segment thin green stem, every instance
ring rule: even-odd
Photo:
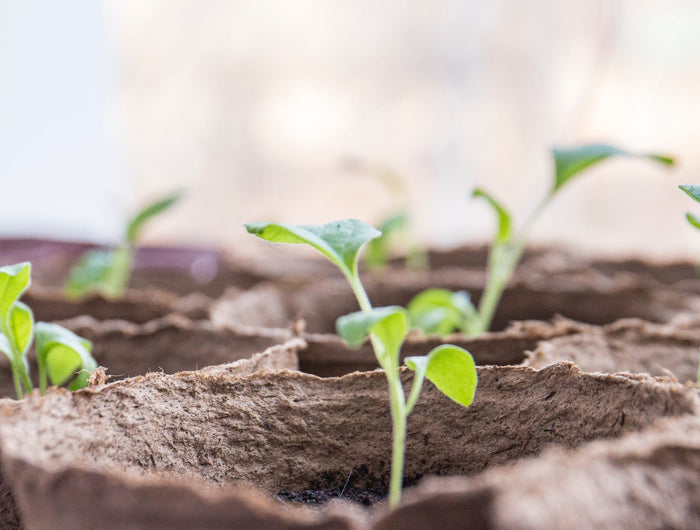
[[[48,384],[48,380],[46,367],[43,362],[39,362],[39,384],[41,396],[45,394]]]
[[[393,438],[392,449],[392,462],[390,475],[389,498],[390,507],[395,508],[400,502],[403,478],[407,416],[406,402],[403,388],[399,374],[399,366],[384,362],[384,348],[380,341],[374,336],[370,335],[371,342],[378,361],[384,369],[389,386]],[[370,312],[372,308],[369,298],[359,279],[354,275],[345,274],[363,312]]]
[[[502,297],[504,291],[523,253],[532,228],[554,194],[548,193],[527,218],[522,228],[510,242],[493,245],[489,253],[488,272],[487,282],[479,304],[479,312],[478,325],[472,327],[474,335],[487,332],[490,328],[497,307]]]
[[[400,501],[403,479],[403,473],[405,453],[405,445],[407,425],[407,417],[403,387],[397,370],[391,375],[386,372],[389,385],[391,410],[393,430],[393,439],[392,460],[389,491],[389,504],[391,508],[396,508]]]
[[[18,400],[23,400],[23,395],[22,384],[18,372],[15,368],[12,362],[13,380],[16,394]]]

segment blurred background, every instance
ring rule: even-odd
[[[680,162],[673,170],[638,160],[610,160],[566,187],[536,224],[533,239],[601,255],[700,256],[700,234],[685,223],[684,212],[700,208],[676,188],[678,183],[700,183],[700,2],[676,0],[564,0],[560,1],[392,0],[119,0],[5,1],[0,2],[0,237],[36,236],[102,242],[118,241],[128,216],[146,202],[181,187],[187,190],[186,200],[147,228],[145,243],[223,246],[238,253],[255,252],[259,242],[244,232],[241,223],[259,220],[316,223],[352,216],[376,224],[400,205],[408,207],[418,239],[440,248],[487,239],[494,227],[491,212],[468,198],[473,185],[480,185],[502,199],[521,221],[549,187],[552,176],[551,147],[603,141],[633,150],[667,152]],[[376,176],[389,174],[401,181],[398,191]]]

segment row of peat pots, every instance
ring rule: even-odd
[[[699,527],[700,523],[700,401],[696,384],[700,338],[700,298],[694,265],[579,260],[552,250],[529,251],[504,296],[491,332],[477,337],[451,336],[448,341],[472,352],[480,381],[473,404],[463,409],[427,383],[408,422],[404,492],[400,506],[390,511],[385,503],[391,456],[391,425],[386,380],[369,345],[350,350],[334,333],[336,317],[357,310],[352,292],[325,262],[286,257],[271,263],[225,259],[215,252],[147,250],[138,255],[131,290],[120,302],[94,297],[79,302],[64,300],[58,286],[81,247],[40,241],[15,241],[0,248],[2,264],[26,260],[34,262],[34,286],[24,298],[41,320],[57,321],[94,343],[94,357],[108,372],[82,391],[50,390],[46,395],[0,400],[0,528],[311,528],[318,529]],[[409,271],[398,268],[366,276],[365,286],[375,306],[404,303],[429,286],[467,291],[477,299],[483,286],[483,248],[431,255],[432,271]],[[440,338],[409,335],[401,355],[421,355],[445,341]],[[9,365],[0,367],[0,395],[12,396],[13,382]],[[403,372],[404,387],[409,390],[413,372]]]

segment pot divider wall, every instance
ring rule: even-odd
[[[206,296],[195,294],[181,298],[172,293],[154,289],[128,290],[121,299],[107,299],[101,295],[95,294],[77,300],[67,299],[64,295],[62,289],[37,286],[32,286],[21,300],[31,307],[37,320],[50,321],[64,320],[87,314],[98,320],[119,319],[137,323],[144,323],[164,316],[171,313],[178,313],[196,319],[206,318],[212,300]]]
[[[283,491],[335,489],[386,491],[391,440],[385,376],[379,371],[326,379],[291,371],[259,372],[244,376],[230,374],[227,365],[173,375],[152,374],[74,393],[57,390],[40,399],[36,396],[4,405],[0,427],[2,464],[26,524],[32,528],[65,527],[134,527],[148,523],[159,528],[199,527],[200,520],[217,527],[229,527],[242,521],[256,521],[251,527],[299,528],[329,528],[328,519],[339,512],[324,512],[314,516],[261,499],[253,500],[239,489],[254,486],[270,495]],[[575,447],[593,439],[612,438],[647,427],[659,417],[698,414],[697,392],[678,384],[646,377],[586,374],[563,362],[538,371],[522,367],[479,367],[479,387],[475,401],[467,410],[452,402],[428,383],[409,421],[405,477],[408,485],[426,475],[474,475],[486,469],[538,454],[551,445]],[[183,489],[191,489],[190,501],[172,509],[183,497]],[[357,518],[356,509],[346,509],[348,525]],[[406,386],[412,374],[404,373]]]
[[[536,321],[515,322],[505,331],[487,333],[476,337],[468,337],[462,334],[456,334],[442,338],[435,336],[425,336],[419,333],[410,333],[401,350],[401,359],[410,356],[426,354],[435,347],[448,343],[456,345],[468,350],[474,358],[477,365],[520,365],[526,358],[527,352],[536,348],[541,341],[557,337],[578,333],[587,326],[565,319],[558,319],[552,324]],[[299,352],[300,371],[323,377],[340,376],[356,371],[370,371],[379,367],[371,345],[368,341],[360,349],[350,349],[338,335],[301,333],[308,346]]]
[[[107,380],[112,380],[154,372],[172,373],[197,369],[247,358],[274,345],[281,344],[293,338],[292,331],[280,329],[241,330],[214,327],[211,322],[202,320],[194,321],[180,315],[173,314],[144,324],[136,324],[120,320],[98,321],[90,317],[79,317],[59,323],[93,343],[93,356],[99,365],[106,368]],[[0,396],[14,397],[14,386],[9,361],[3,355],[0,359]],[[33,351],[30,360],[32,374],[37,372]]]
[[[555,276],[517,275],[505,292],[492,326],[493,330],[505,329],[511,321],[528,320],[547,320],[558,314],[579,321],[594,324],[606,324],[622,318],[638,318],[655,322],[665,322],[682,312],[699,312],[700,298],[690,293],[684,293],[634,275],[619,275],[612,279],[595,274]],[[262,284],[244,292],[235,292],[217,301],[211,308],[212,319],[219,324],[234,323],[241,325],[272,327],[286,327],[299,318],[305,319],[309,333],[333,333],[337,317],[358,310],[356,299],[344,279],[326,279],[306,285]],[[395,271],[389,276],[369,276],[364,283],[374,306],[406,305],[412,297],[427,288],[438,287],[469,292],[473,300],[478,301],[484,282],[484,275],[478,272],[453,269],[444,269],[433,272]]]
[[[682,382],[697,382],[700,339],[700,327],[683,326],[672,324],[655,324],[634,319],[624,319],[603,327],[578,324],[578,331],[564,336],[553,337],[543,341],[532,351],[527,354],[525,365],[540,368],[557,361],[572,361],[585,372],[617,372],[646,373],[659,376],[671,375]]]

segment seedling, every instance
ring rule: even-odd
[[[400,376],[400,350],[410,328],[408,310],[398,306],[373,308],[359,277],[357,263],[359,251],[364,244],[380,236],[381,232],[359,220],[349,219],[321,225],[298,225],[263,223],[245,224],[247,231],[269,241],[280,243],[309,244],[322,253],[341,270],[347,279],[358,301],[361,311],[340,317],[337,321],[337,332],[351,346],[359,347],[369,336],[378,362],[388,381],[393,433],[392,461],[389,494],[389,503],[393,508],[399,504],[401,492],[405,453],[406,425],[408,416],[415,406],[425,377],[449,398],[464,406],[470,405],[473,400],[477,384],[477,376],[473,357],[465,350],[453,345],[444,345],[434,348],[428,355],[405,358],[406,366],[416,373],[407,399]]]
[[[408,196],[406,185],[400,176],[390,168],[384,166],[372,164],[357,158],[351,158],[344,161],[345,168],[355,173],[359,173],[380,183],[391,195],[396,206],[391,214],[386,217],[379,225],[380,236],[369,241],[363,260],[364,264],[370,269],[383,269],[388,263],[392,249],[398,246],[408,247],[405,259],[406,267],[413,269],[425,269],[428,265],[428,257],[424,248],[413,240],[411,227],[412,223],[406,207]]]
[[[130,220],[126,228],[124,242],[117,247],[109,250],[100,249],[86,251],[79,261],[71,270],[64,288],[65,295],[70,298],[79,298],[93,292],[98,292],[108,298],[120,298],[124,293],[129,283],[132,269],[134,253],[138,239],[144,226],[153,218],[171,208],[181,197],[181,193],[178,192],[149,204]]]
[[[29,365],[27,361],[27,354],[35,337],[36,341],[37,362],[39,370],[40,390],[42,394],[46,391],[49,378],[54,385],[65,385],[72,390],[85,387],[90,374],[97,368],[97,364],[90,354],[92,344],[59,325],[42,322],[35,323],[31,309],[19,299],[30,285],[31,267],[29,262],[0,267],[0,351],[7,356],[10,361],[17,398],[22,399],[25,393],[31,392],[33,386],[29,374]]]
[[[492,196],[479,187],[473,191],[472,197],[484,200],[493,210],[497,217],[497,230],[489,251],[487,267],[487,281],[477,309],[465,294],[453,294],[448,291],[431,289],[416,296],[408,306],[411,320],[428,333],[446,334],[458,330],[471,335],[478,335],[490,329],[494,314],[504,291],[521,257],[535,222],[560,189],[587,168],[614,156],[645,158],[670,166],[675,163],[671,157],[655,154],[631,153],[606,144],[595,144],[569,149],[553,149],[554,177],[550,190],[532,212],[518,232],[514,231],[512,217],[506,208]]]

